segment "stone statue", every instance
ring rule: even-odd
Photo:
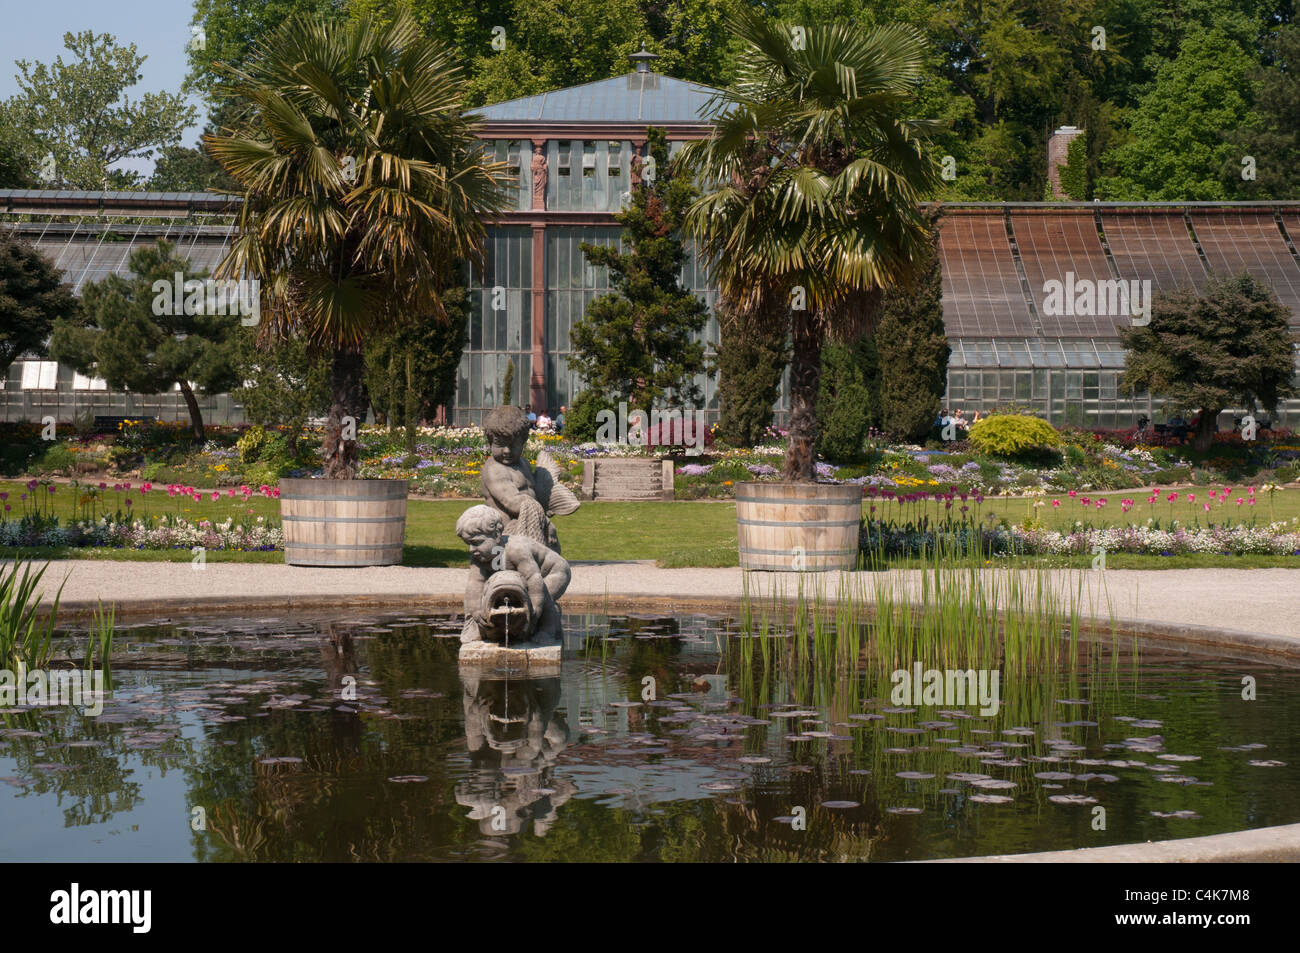
[[[641,186],[643,181],[643,174],[644,160],[638,152],[634,151],[630,160],[630,176],[631,188],[635,189]]]
[[[531,160],[530,166],[532,182],[532,193],[533,197],[532,206],[533,210],[544,210],[546,206],[545,202],[548,179],[547,161],[544,149],[544,143],[534,141],[534,150]]]
[[[482,835],[491,836],[518,834],[530,820],[535,836],[545,836],[557,817],[556,809],[570,799],[578,790],[571,780],[555,775],[556,760],[569,742],[569,730],[560,710],[561,687],[559,678],[503,679],[469,674],[462,675],[465,734],[470,763],[469,775],[455,789],[456,802],[472,809],[467,816],[478,821]]]
[[[535,471],[522,456],[529,431],[529,423],[522,408],[511,406],[493,407],[486,416],[483,428],[489,444],[490,458],[482,465],[480,481],[485,502],[502,514],[506,533],[511,536],[530,538],[560,553],[558,537],[548,516],[570,514],[581,506],[573,492],[560,483],[558,466],[545,450],[538,454],[538,467]]]
[[[569,584],[571,574],[569,565],[559,553],[529,537],[506,535],[501,513],[492,507],[480,504],[468,508],[457,521],[456,532],[469,547],[471,564],[464,602],[465,619],[461,635],[462,644],[487,641],[511,648],[525,649],[558,645],[562,635],[560,611],[557,602]]]

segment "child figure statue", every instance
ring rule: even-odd
[[[457,521],[456,532],[470,547],[471,564],[464,603],[465,621],[461,636],[462,644],[484,640],[509,644],[530,643],[537,645],[557,643],[562,633],[558,601],[570,582],[570,565],[556,552],[533,539],[505,534],[501,512],[482,504],[468,508]]]
[[[486,503],[502,513],[506,532],[510,536],[527,537],[560,553],[558,537],[548,516],[565,515],[576,510],[580,504],[573,492],[559,482],[559,467],[545,450],[538,454],[538,467],[535,471],[524,458],[523,451],[530,430],[528,420],[522,409],[514,406],[493,407],[486,416],[483,427],[489,444],[490,458],[482,465],[481,486]]]

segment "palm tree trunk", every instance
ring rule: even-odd
[[[361,421],[355,409],[362,400],[361,389],[363,359],[360,351],[337,348],[334,352],[331,374],[331,404],[323,440],[325,478],[333,479],[354,479],[359,452],[355,432]],[[350,426],[345,423],[345,418],[350,418]]]
[[[200,409],[193,391],[188,382],[180,379],[177,383],[190,415],[193,435],[197,441],[202,442],[205,438],[205,431]]]
[[[790,410],[788,426],[789,439],[784,468],[784,479],[800,482],[815,482],[814,450],[817,434],[816,405],[820,379],[823,330],[815,312],[808,309],[794,311],[790,376]]]

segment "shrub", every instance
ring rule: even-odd
[[[248,428],[238,440],[236,445],[241,461],[245,463],[250,463],[258,459],[266,438],[266,433],[263,427],[259,425],[255,425]]]
[[[860,462],[863,458],[868,430],[879,416],[879,377],[877,352],[873,340],[867,338],[852,344],[831,341],[823,347],[821,376],[817,412],[819,427],[817,450],[825,459],[839,463]]]
[[[1083,449],[1076,445],[1070,445],[1065,448],[1065,458],[1068,464],[1074,467],[1082,467],[1086,464],[1087,458]]]
[[[63,443],[57,442],[50,445],[48,449],[32,463],[32,470],[38,473],[65,473],[70,474],[75,464],[75,455],[67,445]]]
[[[1055,429],[1046,421],[1036,417],[1016,415],[999,415],[982,419],[971,428],[968,439],[982,452],[999,457],[1017,457],[1052,449],[1060,444],[1060,438]]]
[[[587,443],[595,441],[598,427],[597,416],[602,410],[617,411],[616,404],[594,390],[586,390],[575,398],[565,418],[565,437],[575,443]]]

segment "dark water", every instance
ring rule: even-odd
[[[114,655],[113,689],[99,718],[66,708],[0,712],[0,860],[110,861],[585,860],[603,861],[901,860],[1093,846],[1208,834],[1300,821],[1296,776],[1300,673],[1264,662],[1187,655],[1152,643],[1032,678],[1003,671],[999,714],[982,718],[977,707],[895,706],[888,671],[822,673],[787,665],[744,665],[730,621],[702,616],[567,616],[563,673],[551,679],[460,678],[456,661],[458,624],[446,617],[354,613],[346,617],[196,618],[121,631]],[[1245,675],[1256,680],[1256,699],[1242,699]]]

